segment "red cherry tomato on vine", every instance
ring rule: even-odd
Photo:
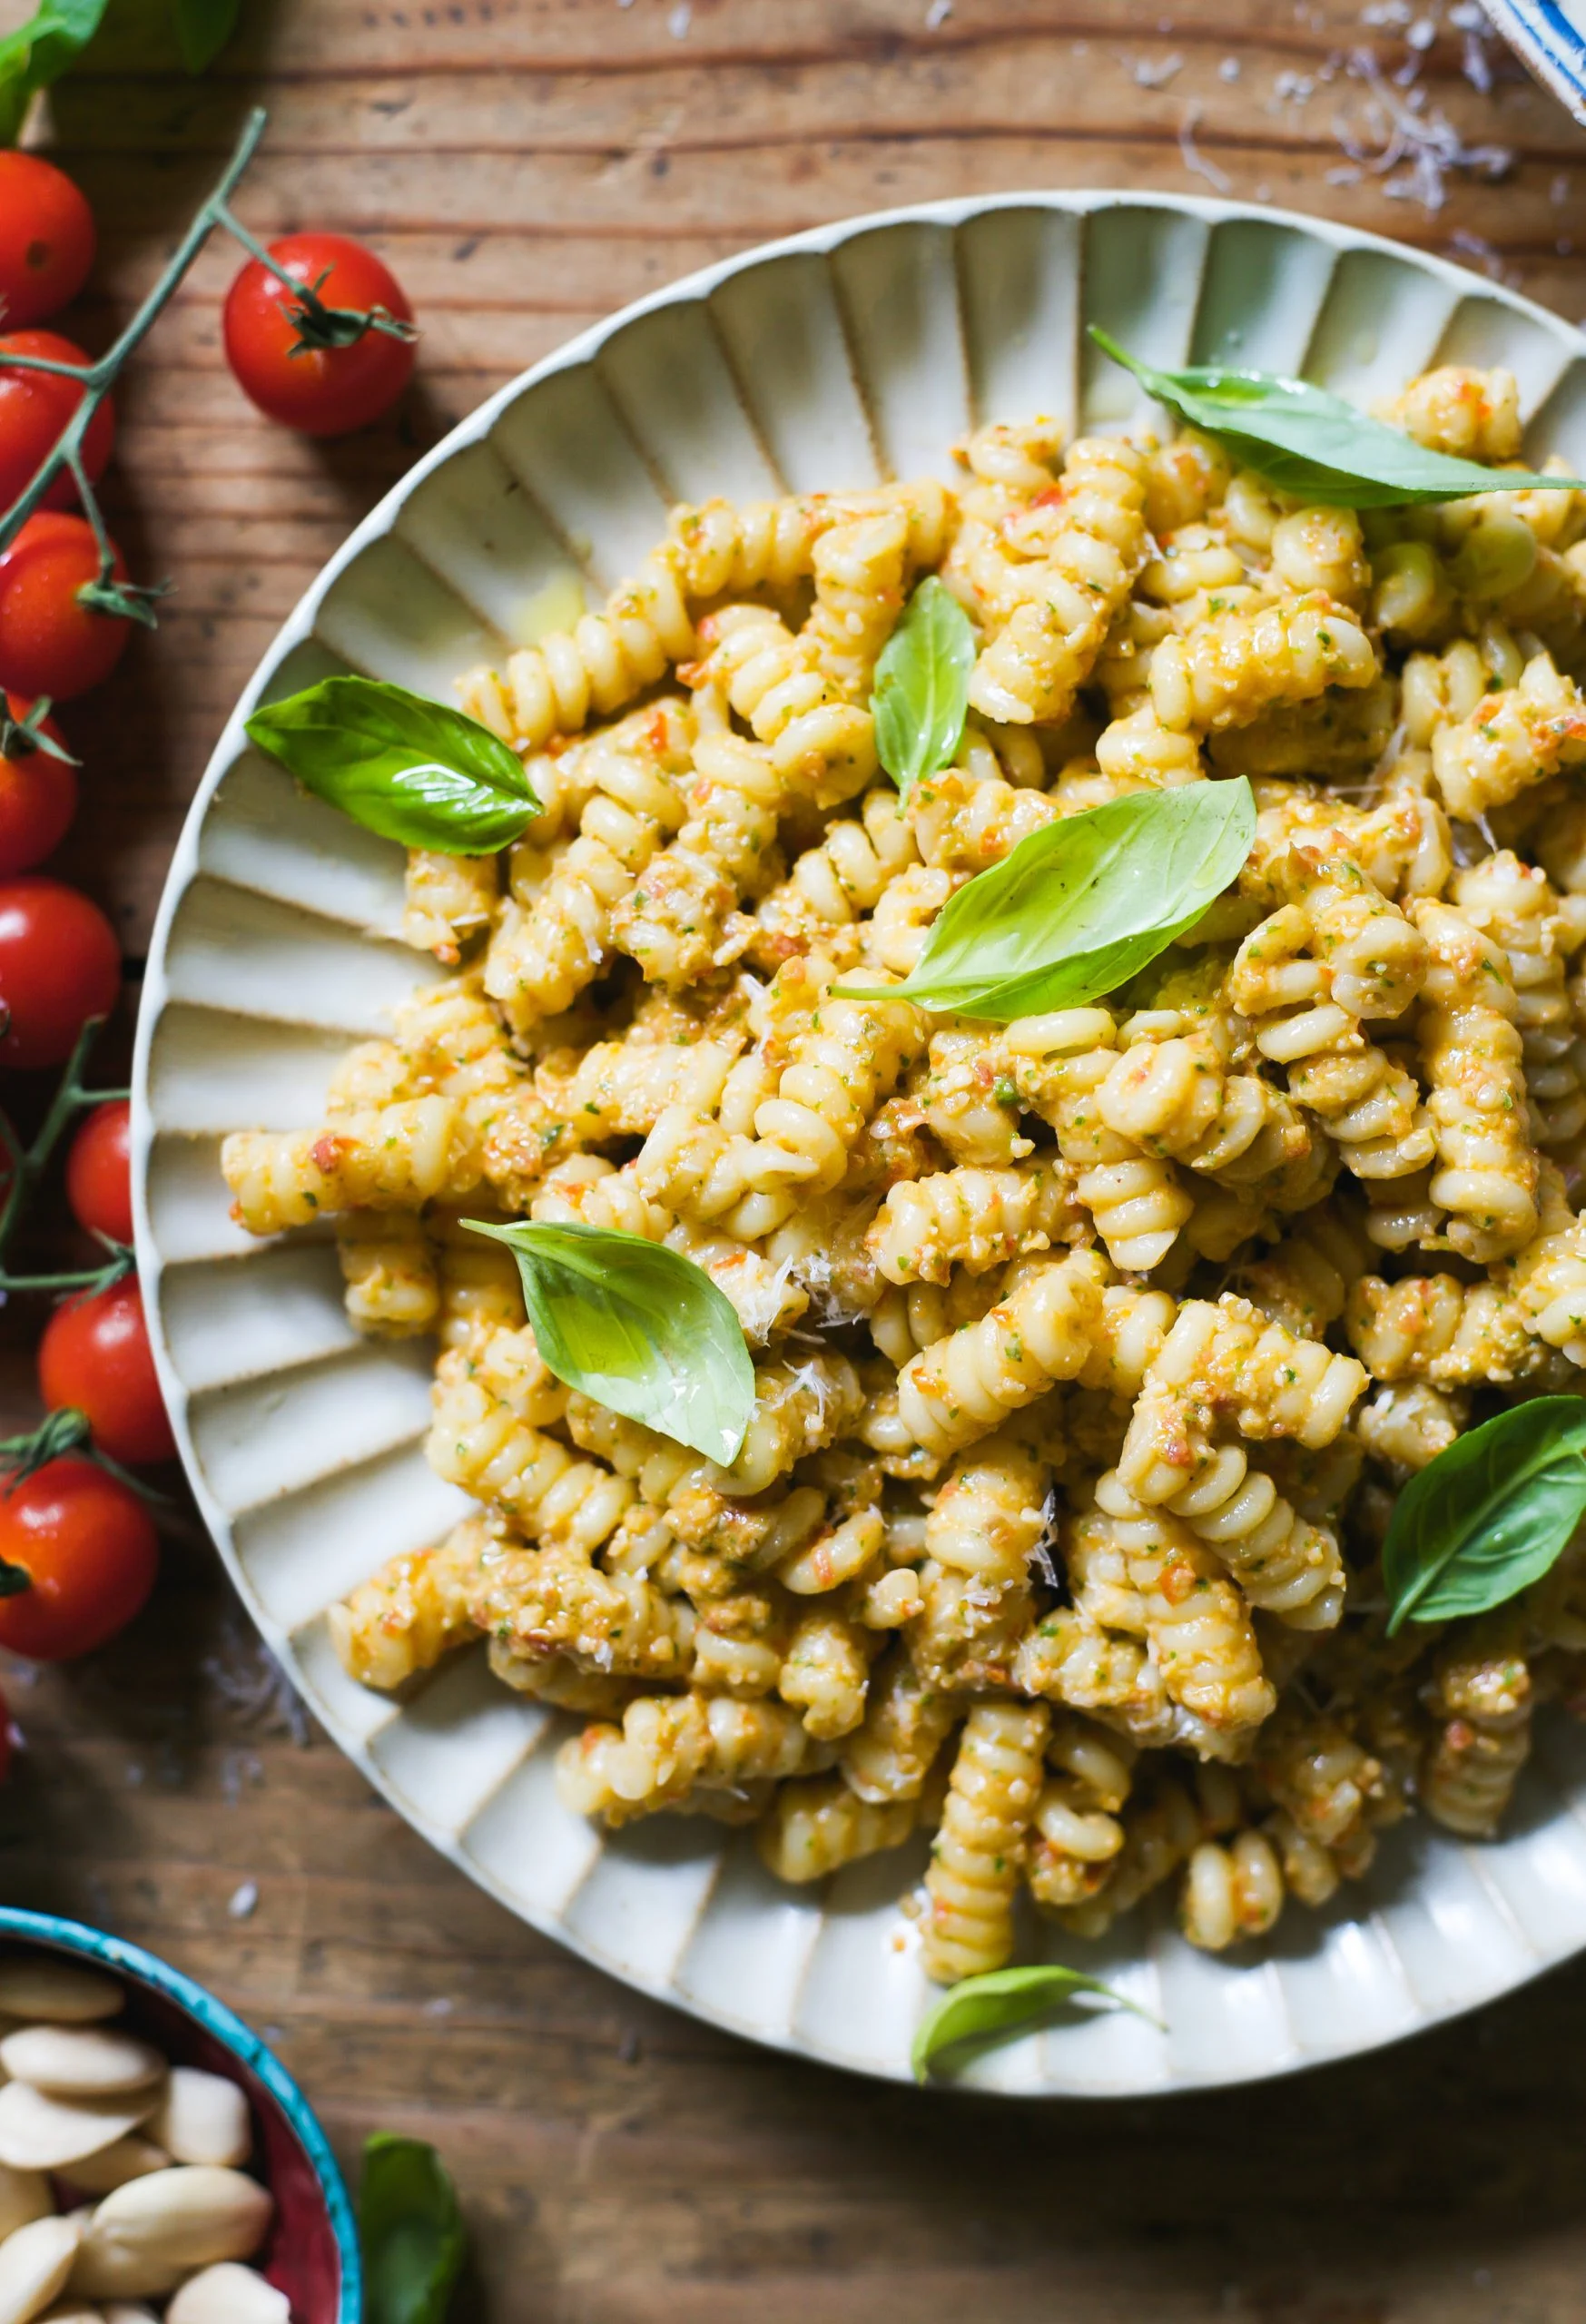
[[[81,517],[45,510],[30,517],[0,559],[0,686],[25,694],[47,694],[54,700],[70,699],[102,682],[113,671],[129,640],[129,619],[82,603],[79,591],[99,578],[100,555],[90,524]],[[113,544],[114,580],[125,580],[125,566]]]
[[[54,313],[77,295],[87,277],[94,255],[95,233],[92,213],[84,195],[64,173],[37,155],[7,150],[0,153],[0,293],[5,322],[12,330],[25,327]]]
[[[120,948],[107,918],[89,899],[63,883],[37,875],[0,882],[0,1002],[10,1015],[0,1046],[0,1064],[33,1069],[61,1064],[69,1055],[87,1018],[110,1014],[120,989]]]
[[[53,1662],[86,1654],[106,1642],[138,1613],[153,1589],[158,1564],[157,1533],[145,1508],[131,1489],[86,1459],[66,1456],[51,1461],[0,1497],[0,1645],[32,1659]]]
[[[68,1200],[74,1217],[84,1229],[124,1245],[131,1243],[133,1233],[130,1177],[130,1103],[114,1099],[92,1110],[77,1132],[68,1153],[64,1177]]]
[[[29,329],[0,336],[0,510],[9,507],[25,489],[74,415],[84,391],[60,374],[5,366],[7,355],[33,356],[86,369],[91,359],[76,344],[54,332]],[[115,430],[113,404],[107,397],[97,408],[84,437],[81,456],[91,482],[98,482],[110,458]],[[50,508],[70,508],[78,499],[74,479],[64,471],[53,481],[42,505]]]
[[[291,293],[260,261],[251,261],[234,279],[224,309],[224,340],[228,362],[245,394],[267,415],[304,434],[327,437],[347,433],[378,419],[394,401],[410,377],[416,355],[412,342],[371,327],[346,346],[303,346],[300,313]],[[318,232],[290,235],[270,245],[270,255],[293,281],[312,287],[326,308],[365,313],[379,308],[399,321],[411,321],[411,308],[393,275],[374,254],[347,236]]]
[[[154,1462],[172,1457],[176,1448],[155,1374],[142,1298],[136,1277],[130,1275],[103,1291],[68,1302],[55,1310],[45,1328],[38,1354],[39,1383],[46,1408],[73,1407],[87,1414],[96,1445],[114,1460],[129,1463]]]
[[[14,738],[8,749],[0,738],[0,879],[29,870],[53,852],[70,826],[76,807],[77,787],[74,765],[38,744],[29,747]],[[20,695],[5,696],[5,711],[13,727],[21,730],[32,706]],[[51,718],[36,722],[36,731],[62,750],[64,746],[61,732]]]

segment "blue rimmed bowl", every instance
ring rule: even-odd
[[[361,2324],[361,2269],[353,2215],[345,2186],[324,2132],[300,2090],[265,2044],[232,2011],[192,1980],[134,1944],[54,1915],[0,1906],[0,1956],[22,1945],[91,1962],[116,1975],[127,1987],[126,2022],[176,2063],[220,2073],[239,2083],[248,2095],[255,2133],[251,2168],[276,2198],[271,2240],[256,2264],[291,2300],[294,2324]]]
[[[1486,14],[1537,78],[1571,112],[1577,121],[1586,126],[1586,6],[1581,0],[1483,0]]]

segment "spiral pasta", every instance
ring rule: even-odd
[[[813,1884],[921,1834],[932,1848],[916,1923],[926,1973],[948,1982],[1010,1958],[1023,1893],[1069,1936],[1093,1938],[1165,1885],[1191,1944],[1222,1953],[1362,1876],[1384,1827],[1413,1807],[1472,1841],[1498,1827],[1547,1699],[1586,1702],[1580,1551],[1492,1616],[1385,1630],[1382,1551],[1396,1494],[1475,1424],[1525,1398],[1581,1393],[1586,1345],[1586,503],[1571,489],[1478,493],[1446,506],[1350,511],[1286,493],[1203,437],[1080,438],[1044,419],[980,427],[959,450],[960,478],[676,510],[655,555],[602,607],[462,683],[465,705],[522,755],[540,810],[498,857],[410,856],[405,936],[443,966],[337,1066],[307,1128],[239,1123],[222,1148],[238,1220],[257,1235],[318,1229],[359,1331],[439,1340],[428,1458],[476,1510],[438,1543],[389,1559],[328,1617],[332,1645],[360,1684],[417,1689],[448,1655],[476,1654],[525,1701],[583,1724],[556,1754],[562,1799],[612,1827],[664,1810],[744,1825],[775,1877]],[[945,909],[1033,836],[1128,795],[1238,779],[1252,786],[1256,835],[1242,871],[1192,926],[1111,990],[1001,1022],[900,998]],[[534,1336],[512,1252],[474,1228],[528,1218],[660,1246],[703,1270],[740,1324],[755,1390],[741,1451],[714,1462],[556,1375]],[[879,767],[874,675],[922,576],[936,575],[969,619],[974,650],[962,739],[902,793]],[[1489,462],[1517,456],[1520,395],[1508,375],[1448,366],[1410,384],[1387,416],[1429,446]]]
[[[1440,1165],[1430,1184],[1431,1199],[1449,1212],[1449,1242],[1467,1258],[1486,1262],[1514,1252],[1536,1230],[1538,1160],[1531,1140],[1523,1070],[1523,1042],[1515,1024],[1519,1006],[1504,955],[1483,939],[1468,919],[1451,906],[1427,898],[1412,906],[1412,917],[1427,940],[1429,956],[1421,1031],[1422,1059],[1429,1090],[1427,1104]]]
[[[970,704],[985,716],[1020,724],[1063,719],[1101,648],[1110,619],[1127,594],[1144,551],[1144,460],[1135,448],[1117,438],[1080,438],[1069,447],[1056,492],[1039,492],[1003,525],[1004,540],[1014,557],[1000,594],[1010,610],[978,658],[970,688]]]
[[[1043,1705],[981,1704],[969,1711],[925,1881],[922,1945],[928,1974],[946,1982],[999,1968],[1010,1956],[1013,1944],[1012,1909],[1020,1878],[1024,1837],[1033,1818],[1041,1784],[1041,1755],[1050,1715]]]
[[[1377,676],[1377,663],[1370,642],[1354,617],[1318,591],[1249,613],[1212,615],[1184,636],[1166,638],[1151,657],[1150,696],[1158,721],[1169,731],[1197,733],[1242,724],[1277,706],[1313,700],[1331,686],[1364,687]]]

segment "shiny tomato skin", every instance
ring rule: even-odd
[[[94,256],[95,232],[92,212],[83,193],[64,172],[38,155],[6,150],[0,153],[0,301],[7,327],[26,328],[55,313],[77,295],[87,278]]]
[[[153,1365],[143,1302],[135,1275],[128,1275],[102,1292],[69,1301],[54,1311],[41,1341],[38,1362],[40,1389],[47,1409],[74,1408],[86,1413],[96,1446],[116,1461],[131,1464],[159,1462],[174,1456],[176,1448]]]
[[[84,1229],[127,1246],[133,1238],[130,1153],[130,1103],[123,1099],[110,1101],[93,1109],[79,1128],[68,1153],[65,1170],[66,1196],[75,1219]]]
[[[73,698],[102,682],[113,670],[126,646],[132,625],[125,616],[102,612],[79,602],[78,590],[98,577],[100,559],[92,528],[83,517],[43,510],[29,518],[0,559],[0,687],[29,695],[46,694],[55,701]],[[113,575],[124,581],[125,565],[115,550]]]
[[[54,1661],[76,1658],[103,1645],[139,1612],[151,1593],[158,1566],[158,1539],[152,1519],[133,1490],[85,1458],[64,1456],[52,1461],[0,1495],[0,1561],[26,1572],[31,1586],[0,1599],[0,1645],[34,1660]]]
[[[36,874],[0,882],[0,1002],[9,1012],[9,1021],[0,1041],[0,1063],[30,1070],[62,1064],[69,1055],[87,1018],[110,1014],[118,995],[121,972],[119,947],[107,918],[90,900],[64,883]]]
[[[77,802],[76,773],[70,763],[38,747],[10,756],[0,756],[0,880],[31,870],[57,847],[72,822]],[[33,707],[24,696],[6,696],[8,716],[20,726]],[[41,731],[62,748],[64,741],[52,718],[44,719]]]
[[[71,340],[45,330],[15,330],[0,337],[0,511],[10,507],[25,488],[71,419],[82,397],[82,390],[58,374],[7,368],[5,359],[7,355],[30,355],[86,369],[91,359]],[[98,482],[110,458],[114,435],[113,404],[108,396],[98,406],[83,438],[82,458],[91,482]],[[75,506],[78,495],[73,476],[64,471],[52,482],[42,505],[52,509]]]
[[[388,409],[408,383],[416,359],[413,343],[371,329],[349,347],[293,350],[299,334],[286,311],[291,296],[268,269],[251,260],[232,282],[224,309],[224,340],[228,362],[245,394],[268,416],[301,433],[320,437],[340,436],[372,422]],[[410,322],[413,311],[395,278],[374,254],[349,237],[318,232],[289,235],[269,246],[271,257],[295,281],[315,287],[325,306],[366,312],[379,306],[399,320]]]

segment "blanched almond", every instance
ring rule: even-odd
[[[149,2122],[149,2133],[180,2163],[234,2166],[245,2162],[251,2150],[251,2127],[246,2097],[237,2083],[198,2069],[173,2067],[163,2099]]]
[[[173,2290],[192,2270],[216,2262],[250,2257],[263,2240],[274,2209],[266,2189],[235,2170],[186,2165],[133,2180],[106,2197],[94,2212],[71,2275],[71,2289],[94,2298],[153,2296]]]
[[[0,1960],[0,2014],[23,2021],[41,2020],[63,2024],[87,2024],[113,2017],[120,2012],[123,2002],[123,1989],[113,1979],[99,1972],[46,1955],[40,1954]]]
[[[38,2220],[18,2230],[0,2245],[0,2324],[31,2324],[64,2288],[79,2245],[79,2230],[72,2221],[50,2217]]]
[[[104,2195],[131,2180],[166,2168],[170,2164],[171,2155],[150,2139],[134,2133],[118,2140],[97,2153],[73,2163],[63,2173],[74,2188],[90,2195]]]
[[[47,2181],[39,2171],[15,2170],[0,2164],[0,2243],[22,2226],[51,2214],[54,2209]]]
[[[103,2099],[54,2097],[19,2081],[0,2087],[0,2162],[18,2170],[60,2170],[98,2152],[139,2126],[153,2111],[162,2092],[157,2084],[142,2095]]]
[[[291,2324],[291,2303],[286,2294],[270,2284],[253,2270],[235,2263],[223,2263],[192,2276],[177,2293],[166,2312],[166,2324]]]
[[[38,2324],[104,2324],[103,2310],[68,2296],[65,2300],[49,2308],[38,2320]]]
[[[0,2040],[0,2063],[11,2078],[59,2095],[111,2096],[140,2090],[164,2075],[166,2060],[151,2045],[123,2033],[91,2025],[76,2026],[40,2024],[18,2030]]]

